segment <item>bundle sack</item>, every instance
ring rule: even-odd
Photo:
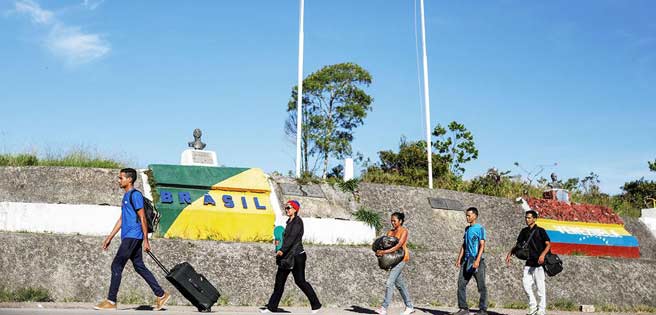
[[[392,268],[402,261],[405,255],[403,248],[401,248],[394,252],[385,254],[381,256],[377,256],[378,264],[381,269],[388,270]],[[378,250],[386,250],[391,248],[397,245],[399,241],[396,237],[388,236],[382,236],[373,241],[372,249],[375,253]]]

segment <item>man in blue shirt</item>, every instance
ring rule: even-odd
[[[164,292],[153,275],[144,264],[142,254],[142,244],[145,251],[150,251],[144,206],[144,201],[142,193],[133,187],[137,177],[137,171],[131,168],[126,168],[119,171],[119,185],[125,192],[121,205],[121,214],[110,234],[106,237],[102,244],[102,249],[107,250],[114,236],[121,230],[121,243],[111,266],[112,272],[108,298],[93,308],[100,310],[116,310],[117,295],[121,281],[123,270],[127,261],[131,260],[136,271],[148,284],[156,295],[155,310],[160,310],[171,296]]]
[[[480,296],[479,305],[479,315],[487,315],[487,292],[485,282],[485,261],[483,256],[485,245],[486,234],[484,227],[476,222],[479,214],[478,209],[474,207],[470,207],[465,211],[467,223],[470,225],[465,228],[464,239],[455,266],[460,269],[458,280],[458,292],[457,296],[459,310],[453,315],[469,315],[469,310],[466,297],[466,287],[472,276],[475,278]]]

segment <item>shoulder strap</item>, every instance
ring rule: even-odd
[[[132,189],[130,192],[129,197],[130,203],[133,208],[133,211],[137,212],[139,210],[135,209],[135,208],[132,198],[134,192],[139,190],[135,189]]]

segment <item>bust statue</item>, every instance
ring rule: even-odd
[[[207,145],[200,140],[202,133],[200,129],[196,128],[193,132],[194,141],[188,142],[188,146],[193,148],[196,150],[203,150],[206,146]]]
[[[562,186],[560,182],[558,181],[557,176],[555,173],[551,173],[550,177],[551,177],[552,182],[547,184],[548,186],[549,187],[553,189],[558,189],[562,188]]]

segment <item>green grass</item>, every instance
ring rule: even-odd
[[[151,304],[152,301],[149,302],[145,297],[134,293],[129,293],[131,294],[124,294],[119,296],[118,301],[119,304],[126,304],[143,305],[147,305]]]
[[[520,301],[513,301],[503,304],[503,308],[510,309],[528,309],[528,305],[526,302]]]
[[[548,304],[548,309],[553,310],[575,311],[579,310],[579,305],[570,300],[564,299],[557,299],[552,302]]]
[[[229,305],[229,298],[227,296],[223,295],[222,297],[221,295],[217,302],[217,305],[220,306],[224,306]]]
[[[116,169],[121,168],[125,165],[121,162],[82,150],[74,150],[64,154],[50,154],[41,159],[34,154],[0,154],[0,166],[52,166],[75,167],[108,168]]]
[[[618,312],[641,313],[656,313],[656,307],[642,304],[639,304],[631,306],[626,306],[622,307],[615,304],[609,303],[611,304],[606,304],[595,306],[596,312]]]
[[[377,233],[381,231],[383,226],[380,214],[364,207],[360,207],[354,214],[355,219],[365,223],[372,227],[374,227]]]
[[[358,188],[359,180],[354,178],[347,181],[338,181],[337,184],[338,188],[343,192],[355,193],[355,192]]]
[[[282,306],[284,306],[289,307],[293,305],[293,298],[289,295],[284,295],[279,304]]]
[[[4,288],[0,288],[0,302],[49,302],[53,301],[49,293],[46,289],[40,288],[23,288],[12,291]]]

